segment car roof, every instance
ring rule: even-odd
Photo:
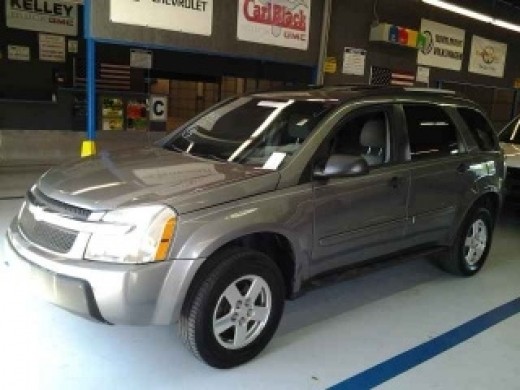
[[[300,88],[276,90],[272,90],[263,92],[256,92],[249,95],[256,98],[269,99],[291,99],[303,101],[335,101],[341,104],[360,100],[397,99],[407,100],[430,101],[434,103],[461,105],[467,106],[481,110],[477,104],[453,91],[430,88],[421,88],[385,86],[355,85],[335,85],[333,86],[311,86]]]

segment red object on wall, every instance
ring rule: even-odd
[[[399,26],[398,39],[400,44],[407,45],[408,41],[408,32],[406,28],[400,27]]]

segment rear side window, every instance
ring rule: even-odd
[[[494,131],[484,116],[476,110],[465,108],[458,108],[459,113],[465,122],[468,128],[479,148],[484,151],[489,151],[496,150],[497,147],[494,135]]]
[[[403,106],[406,117],[410,148],[410,157],[412,161],[453,155],[460,153],[460,146],[456,128],[450,118],[444,110],[438,106],[423,104],[425,105],[407,105]]]

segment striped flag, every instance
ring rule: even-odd
[[[96,87],[101,90],[128,91],[131,89],[131,83],[130,66],[128,65],[105,63],[100,63],[97,68]],[[74,86],[79,87],[84,87],[86,84],[86,67],[84,61],[77,61],[75,68]]]
[[[414,86],[415,74],[411,72],[403,71],[395,71],[388,68],[380,67],[376,66],[372,66],[370,74],[370,85],[382,85],[403,86],[407,86],[411,87]]]

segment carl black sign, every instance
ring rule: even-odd
[[[11,28],[54,33],[62,35],[77,35],[77,6],[70,3],[53,0],[6,0],[6,23],[7,27]]]

